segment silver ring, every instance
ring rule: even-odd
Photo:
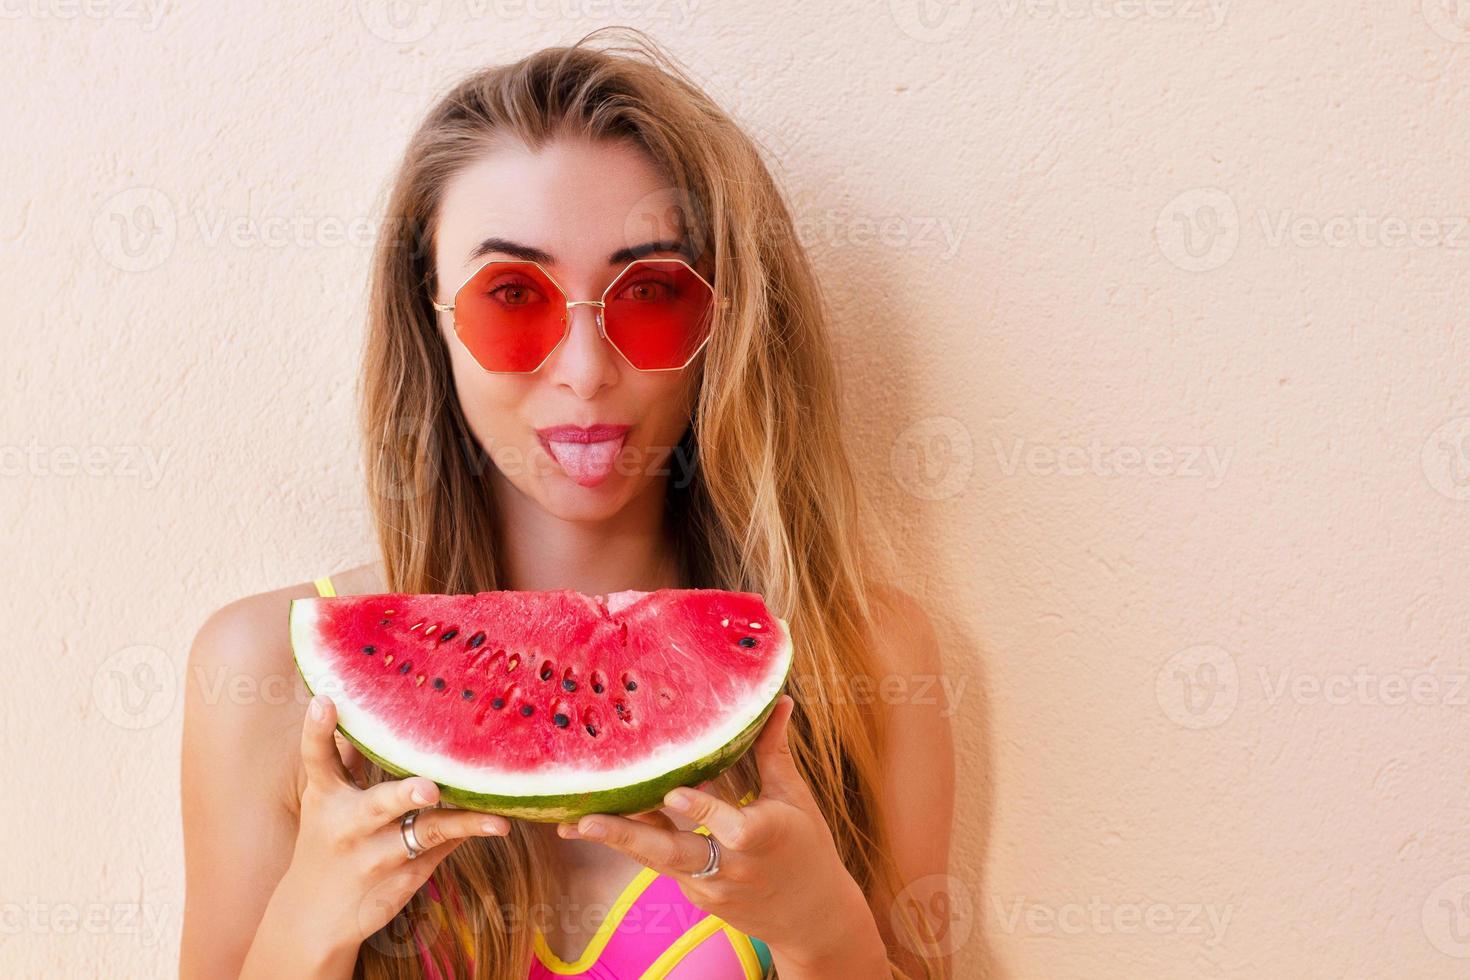
[[[413,859],[421,855],[424,850],[414,831],[414,823],[419,811],[415,810],[404,815],[400,821],[400,831],[409,859]]]
[[[711,833],[704,835],[708,843],[710,854],[707,864],[701,871],[689,873],[691,878],[705,878],[713,876],[719,871],[721,851],[718,843]]]

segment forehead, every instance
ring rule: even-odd
[[[435,263],[442,275],[469,274],[490,256],[473,256],[476,246],[491,236],[539,248],[554,257],[554,271],[573,273],[602,271],[615,252],[653,240],[680,238],[684,230],[674,189],[646,154],[631,143],[561,137],[534,152],[517,141],[488,150],[458,172],[445,186],[435,236]]]

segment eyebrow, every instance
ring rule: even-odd
[[[536,262],[546,265],[555,265],[555,257],[543,249],[494,236],[485,239],[472,249],[466,261],[471,262],[492,254],[504,254],[520,260]],[[650,241],[617,250],[608,257],[609,266],[620,266],[652,254],[666,252],[676,252],[692,263],[696,259],[688,242],[682,239]]]

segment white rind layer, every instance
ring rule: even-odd
[[[793,653],[787,622],[772,615],[782,639],[781,653],[741,706],[725,713],[725,722],[692,742],[672,743],[634,765],[596,771],[566,767],[530,772],[468,766],[448,756],[419,749],[394,733],[383,720],[357,704],[332,673],[315,642],[318,599],[293,600],[290,615],[290,638],[300,671],[312,693],[330,696],[337,708],[340,726],[372,751],[407,770],[439,783],[483,794],[511,796],[557,795],[611,790],[647,781],[714,753],[732,741],[780,692]]]

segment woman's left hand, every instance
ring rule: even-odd
[[[761,781],[761,796],[741,808],[689,786],[673,789],[664,798],[665,805],[705,826],[720,844],[719,872],[707,878],[689,877],[707,866],[710,848],[702,835],[679,829],[659,809],[629,816],[596,813],[558,827],[559,836],[597,841],[632,857],[643,865],[675,879],[691,902],[737,929],[795,957],[815,956],[839,943],[853,929],[852,915],[871,915],[857,884],[842,863],[829,829],[806,782],[797,769],[787,740],[787,724],[794,707],[793,699],[783,693],[753,745]]]

